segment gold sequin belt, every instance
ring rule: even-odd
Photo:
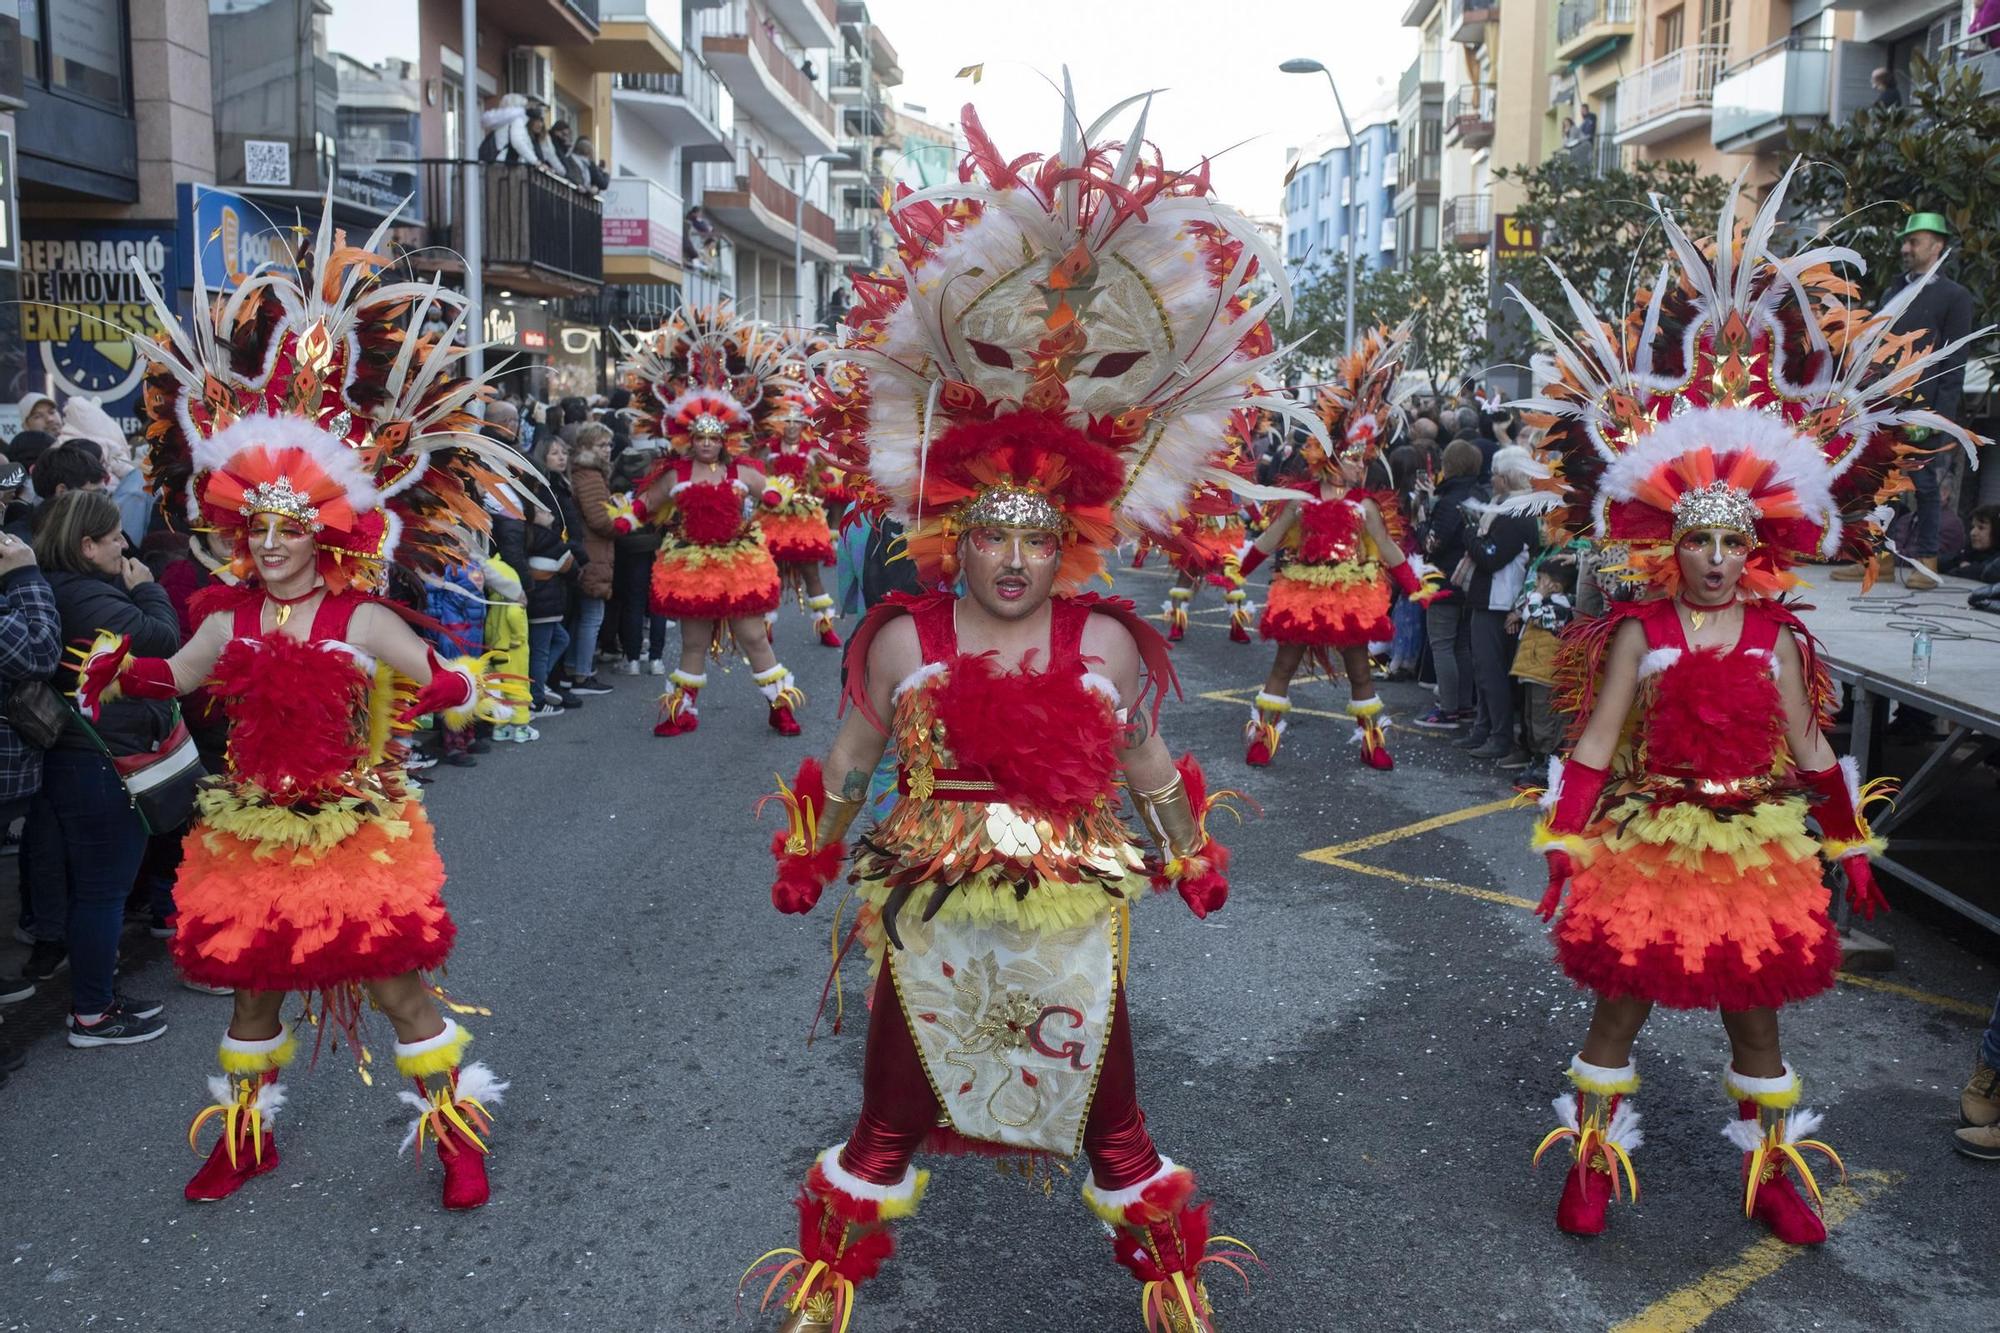
[[[1000,800],[998,790],[993,783],[973,769],[933,768],[927,765],[899,767],[898,792],[920,800],[943,800],[985,803]]]

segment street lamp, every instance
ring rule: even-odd
[[[819,166],[834,162],[852,162],[850,155],[842,150],[826,154],[810,155],[801,162],[800,186],[795,199],[794,246],[795,324],[802,332],[805,327],[805,297],[803,285],[803,219],[807,196],[813,176]]]
[[[1356,143],[1338,88],[1329,69],[1321,62],[1307,58],[1290,58],[1279,65],[1281,72],[1292,74],[1324,73],[1335,100],[1336,107],[1347,142],[1345,156],[1346,202],[1343,208],[1343,241],[1345,289],[1345,338],[1343,350],[1352,350],[1355,338],[1355,276],[1354,209],[1358,201],[1358,185],[1355,171],[1356,159]]]

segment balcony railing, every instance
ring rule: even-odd
[[[1615,26],[1629,27],[1634,21],[1634,0],[1564,0],[1557,12],[1556,44],[1559,49],[1591,34],[1593,30]]]
[[[602,210],[599,201],[536,167],[514,164],[483,164],[479,167],[483,263],[489,267],[523,270],[535,276],[564,283],[600,284],[603,279]],[[463,253],[466,239],[460,162],[431,159],[422,162],[426,199],[445,205],[430,209],[430,244],[445,250]]]
[[[761,6],[748,0],[741,0],[717,9],[698,11],[691,15],[694,32],[704,40],[711,38],[746,41],[769,77],[779,85],[805,116],[821,123],[831,135],[836,127],[834,108],[798,66],[803,53],[788,52],[777,39],[775,26]],[[830,2],[821,6],[832,13]]]
[[[1618,113],[1623,126],[1619,133],[1623,142],[1650,142],[1679,133],[1707,115],[1713,103],[1714,88],[1726,64],[1728,47],[1718,44],[1687,45],[1621,79],[1618,85]]]
[[[1470,147],[1478,147],[1492,140],[1497,99],[1495,88],[1485,85],[1465,85],[1454,91],[1446,103],[1444,125],[1446,135]]]
[[[747,145],[740,145],[735,163],[703,163],[697,178],[705,194],[718,191],[748,195],[769,212],[781,219],[787,230],[798,213],[800,202],[798,194],[770,171]],[[831,216],[808,202],[804,204],[801,226],[804,232],[830,247],[835,243],[835,225]]]
[[[1442,76],[1442,53],[1433,49],[1422,51],[1402,75],[1399,87],[1399,104],[1408,101],[1419,93],[1423,85],[1440,83]]]
[[[1492,236],[1492,195],[1483,193],[1456,196],[1446,199],[1442,211],[1441,234],[1449,242],[1462,249],[1479,249],[1487,246]]]
[[[1486,25],[1499,17],[1500,0],[1451,0],[1447,11],[1446,34],[1454,42],[1475,45],[1484,43]]]
[[[1982,76],[1982,94],[1988,98],[2000,94],[2000,23],[1965,34],[1944,44],[1940,53],[1947,60],[1976,69]]]
[[[614,88],[680,98],[712,125],[725,126],[721,111],[722,92],[720,82],[700,59],[691,52],[683,52],[683,69],[677,73],[655,74],[620,72],[614,75]]]
[[[1713,91],[1712,141],[1719,147],[1731,147],[1759,141],[1797,120],[1825,119],[1831,111],[1833,39],[1790,37],[1762,49],[1743,62],[1729,67],[1717,81]]]

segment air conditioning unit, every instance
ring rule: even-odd
[[[532,100],[552,106],[554,101],[554,87],[551,61],[534,48],[518,47],[510,50],[507,57],[508,79],[508,91],[523,94]]]

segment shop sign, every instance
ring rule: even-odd
[[[139,332],[166,343],[168,334],[146,294],[136,266],[167,300],[175,289],[176,233],[169,228],[80,226],[68,221],[53,224],[31,223],[22,243],[20,282],[22,338],[32,363],[38,361],[47,376],[47,388],[60,399],[79,394],[100,398],[106,411],[129,432],[140,427],[140,389],[148,365],[126,333]]]
[[[546,310],[538,304],[527,305],[497,302],[486,307],[483,323],[484,338],[490,349],[545,354],[550,350],[551,341]]]
[[[1530,257],[1541,249],[1541,235],[1538,227],[1522,222],[1515,214],[1501,214],[1495,217],[1495,253],[1497,259],[1516,259]]]
[[[678,198],[647,178],[632,176],[615,177],[601,197],[603,246],[606,256],[643,256],[668,265],[679,265],[681,255]]]
[[[196,272],[211,292],[229,291],[264,265],[276,263],[290,268],[298,221],[296,211],[287,222],[240,194],[204,185],[184,183],[178,187],[181,232],[187,252],[181,256],[180,286],[193,287]]]

